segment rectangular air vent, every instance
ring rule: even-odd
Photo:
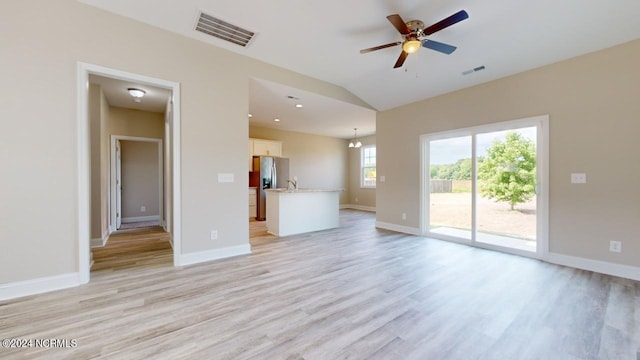
[[[480,71],[485,69],[485,67],[484,65],[471,69],[467,70],[462,72],[462,75],[468,75],[472,73]]]
[[[211,36],[245,47],[249,44],[255,33],[219,19],[215,17],[202,12],[201,11],[195,29],[196,30]]]

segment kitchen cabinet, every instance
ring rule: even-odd
[[[257,191],[255,187],[251,187],[248,189],[249,201],[249,217],[254,219],[257,215],[256,196]]]
[[[282,142],[278,141],[265,140],[261,139],[253,139],[253,155],[272,156],[280,157],[282,154]]]
[[[269,140],[261,139],[256,139],[250,138],[248,146],[249,146],[249,157],[248,161],[249,171],[253,171],[253,165],[252,156],[274,156],[278,157],[282,156],[282,142],[278,141]]]

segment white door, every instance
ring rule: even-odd
[[[115,168],[116,184],[116,231],[121,227],[122,217],[122,191],[121,160],[121,145],[120,140],[116,140],[116,164]]]

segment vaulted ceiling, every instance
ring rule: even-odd
[[[261,1],[239,0],[232,1],[216,0],[80,0],[85,3],[220,47],[344,87],[377,110],[384,110],[482,83],[636,39],[640,37],[640,0],[547,0],[529,1],[495,0],[476,1],[466,0],[378,0],[336,0],[314,1],[284,0]],[[428,26],[464,8],[469,18],[433,34],[427,39],[457,46],[450,56],[424,47],[409,56],[402,67],[394,70],[393,66],[401,52],[400,45],[361,55],[359,50],[402,40],[401,36],[386,18],[389,14],[399,14],[404,21],[421,20]],[[246,48],[194,31],[197,18],[201,11],[256,33]],[[271,90],[285,94],[292,91],[276,84]],[[291,106],[289,99],[282,95],[281,106]],[[351,126],[335,136],[348,137]],[[462,74],[483,65],[483,70]],[[269,83],[255,82],[263,90]]]

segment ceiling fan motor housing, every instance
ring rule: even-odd
[[[406,21],[407,28],[411,31],[409,32],[411,33],[406,36],[411,36],[418,37],[422,35],[422,32],[424,28],[424,24],[422,21],[418,20],[412,20],[407,22]]]

